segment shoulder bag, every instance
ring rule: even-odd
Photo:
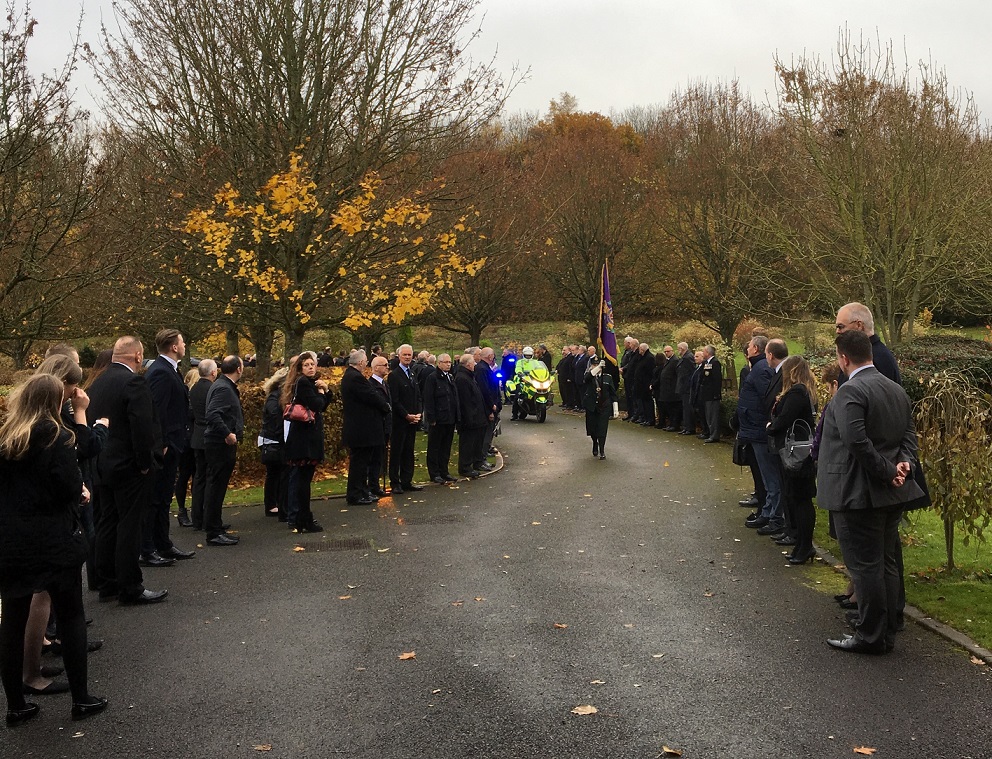
[[[286,406],[284,412],[284,420],[293,422],[310,423],[314,422],[316,416],[314,412],[304,405],[298,403],[296,399],[296,392],[300,381],[297,381],[291,403]]]
[[[785,439],[785,444],[779,451],[783,467],[786,472],[795,474],[800,472],[810,456],[813,442],[813,434],[808,423],[801,419],[796,419],[790,427]]]

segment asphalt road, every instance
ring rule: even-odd
[[[70,722],[68,696],[43,698],[40,718],[0,737],[2,759],[28,757],[355,757],[396,758],[658,757],[668,745],[687,758],[856,757],[855,747],[875,748],[877,757],[977,758],[992,757],[988,668],[913,623],[888,657],[866,658],[833,651],[824,641],[843,629],[842,612],[815,579],[824,573],[787,565],[777,547],[743,527],[744,510],[735,503],[749,483],[731,462],[729,448],[617,422],[611,425],[606,462],[591,458],[581,418],[552,410],[547,423],[507,421],[498,445],[506,453],[504,470],[479,480],[410,493],[372,509],[326,500],[314,506],[327,537],[293,535],[255,508],[226,511],[243,539],[237,548],[199,548],[196,559],[146,573],[146,586],[171,590],[168,602],[143,609],[87,601],[104,648],[90,657],[92,692],[112,699],[107,713],[86,722]],[[175,526],[181,546],[193,547],[194,535]],[[595,706],[597,714],[572,714],[578,706]]]

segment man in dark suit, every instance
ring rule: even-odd
[[[693,357],[686,342],[679,342],[677,346],[679,356],[677,369],[676,394],[680,397],[682,412],[682,428],[679,434],[684,435],[695,434],[695,420],[691,401],[692,379],[695,369]]]
[[[390,437],[389,478],[392,493],[398,495],[405,491],[416,491],[424,489],[413,483],[416,436],[421,420],[421,395],[419,387],[411,371],[413,360],[413,347],[406,343],[397,349],[398,366],[389,373],[387,380],[392,404],[392,429]]]
[[[923,493],[911,475],[918,451],[910,400],[902,388],[881,374],[872,364],[871,341],[865,333],[851,329],[836,336],[837,361],[848,378],[825,410],[818,462],[818,506],[832,512],[839,542],[857,594],[859,615],[855,623],[855,634],[827,641],[833,647],[846,652],[881,654],[892,650],[898,625],[899,572],[896,560],[896,547],[903,504],[921,498]]]
[[[869,308],[857,301],[843,305],[838,311],[836,317],[836,330],[838,334],[848,330],[855,330],[863,332],[868,336],[872,346],[872,363],[881,374],[894,382],[901,385],[901,377],[896,359],[891,351],[875,333],[873,316]],[[839,384],[843,384],[847,377],[843,374]]]
[[[440,484],[457,481],[450,475],[449,466],[451,449],[455,428],[459,420],[458,396],[451,371],[452,361],[449,354],[444,353],[437,356],[437,369],[428,378],[425,384],[423,396],[424,406],[424,418],[428,427],[427,464],[429,476],[433,482]]]
[[[391,407],[384,394],[373,387],[362,373],[367,365],[367,355],[362,349],[351,354],[348,365],[342,378],[340,386],[342,405],[342,443],[349,448],[349,468],[346,498],[350,505],[365,505],[375,503],[379,499],[370,492],[373,486],[378,487],[376,483],[370,482],[369,472],[377,450],[384,445],[383,417],[390,415]],[[387,361],[381,356],[374,360]]]
[[[756,459],[766,491],[766,495],[763,506],[744,520],[746,526],[757,530],[759,535],[775,535],[785,530],[785,516],[782,498],[783,475],[780,457],[765,444],[760,442],[756,445],[752,445],[752,452]],[[788,356],[788,347],[783,339],[767,340],[764,351],[767,367],[772,372],[761,378],[761,383],[764,387],[759,407],[753,409],[753,418],[760,420],[763,413],[765,425],[771,417],[771,412],[782,386],[781,365]]]
[[[190,441],[196,464],[193,480],[191,496],[191,519],[188,525],[179,520],[180,526],[191,526],[196,530],[203,530],[203,508],[206,480],[206,460],[204,436],[206,428],[206,402],[208,391],[218,375],[217,363],[211,359],[202,359],[198,366],[199,379],[189,393],[190,419],[192,430]]]
[[[89,389],[90,403],[86,413],[91,424],[101,417],[109,420],[109,429],[106,443],[97,460],[99,498],[101,507],[96,530],[95,563],[100,599],[107,600],[117,597],[124,604],[147,604],[165,600],[168,590],[152,591],[145,588],[139,561],[142,514],[150,495],[154,479],[153,470],[160,465],[162,453],[159,425],[155,418],[152,398],[144,377],[137,373],[143,362],[143,346],[136,337],[120,337],[114,345],[112,362]]]
[[[371,494],[378,498],[385,497],[384,478],[387,473],[387,451],[392,425],[390,396],[386,378],[389,372],[388,360],[382,356],[376,356],[371,363],[372,376],[369,380],[370,385],[377,393],[381,393],[390,405],[390,412],[382,414],[381,424],[383,431],[383,442],[376,450],[369,465],[367,477]]]
[[[243,373],[243,363],[239,356],[231,355],[224,358],[220,366],[221,376],[211,384],[206,397],[206,427],[204,435],[206,470],[203,519],[207,545],[222,547],[236,545],[239,541],[238,537],[227,533],[222,518],[222,508],[228,485],[236,464],[237,448],[243,437],[244,429],[243,413],[237,384]]]
[[[459,458],[458,467],[459,474],[473,479],[480,476],[480,471],[474,467],[482,456],[482,445],[486,423],[486,410],[482,394],[474,376],[475,360],[471,354],[466,353],[459,358],[459,371],[453,376],[457,393],[458,407]]]
[[[169,512],[174,492],[180,457],[187,445],[189,414],[188,390],[178,369],[178,363],[185,355],[185,343],[182,335],[177,329],[165,328],[157,333],[155,340],[159,355],[146,370],[145,376],[159,421],[164,448],[162,467],[156,473],[151,496],[145,513],[140,561],[145,566],[169,566],[179,559],[192,559],[195,552],[182,550],[176,547],[169,536]]]
[[[700,381],[700,399],[703,405],[706,422],[706,427],[709,433],[704,442],[708,443],[720,442],[720,404],[722,392],[723,378],[722,367],[716,355],[716,347],[708,344],[704,349],[704,362],[701,369],[702,375]]]
[[[484,404],[487,410],[487,423],[482,446],[482,450],[484,457],[491,452],[495,429],[502,406],[502,399],[499,390],[499,384],[495,371],[495,354],[491,347],[481,349],[480,358],[475,367],[475,378],[483,395]],[[488,472],[494,468],[483,458],[475,468]]]

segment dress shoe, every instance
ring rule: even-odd
[[[103,711],[108,706],[108,699],[96,697],[91,697],[87,702],[73,702],[71,709],[71,714],[72,720],[77,721],[96,715]]]
[[[443,479],[447,482],[457,482],[458,478],[449,475],[445,475]]]
[[[404,489],[400,486],[391,486],[390,490],[392,495],[400,495],[404,493]]]
[[[749,528],[761,528],[766,526],[770,522],[767,518],[754,513],[745,520],[745,526]]]
[[[186,510],[181,510],[177,515],[177,520],[180,527],[191,527],[193,523],[188,514]]]
[[[487,472],[492,471],[496,468],[492,465],[487,463],[483,463],[477,467],[478,470]]]
[[[677,434],[686,436],[694,434],[693,432],[685,430],[682,430]]]
[[[55,695],[69,691],[69,685],[67,681],[61,680],[52,680],[48,685],[43,688],[35,688],[27,684],[23,684],[23,693],[33,695]]]
[[[873,645],[869,644],[855,636],[845,635],[839,639],[828,639],[827,644],[834,648],[846,652],[873,655],[878,655],[886,653],[891,649],[884,645]]]
[[[784,535],[778,539],[774,539],[774,541],[777,545],[786,546],[794,546],[798,544],[798,539],[788,535]]]
[[[324,528],[318,522],[314,521],[310,525],[298,527],[298,531],[301,533],[316,533],[323,532]]]
[[[769,522],[762,526],[757,527],[756,534],[764,536],[776,534],[782,532],[782,525],[770,522]]]
[[[26,702],[25,707],[18,709],[14,709],[8,708],[6,715],[6,725],[11,726],[23,723],[35,717],[40,712],[40,707],[34,703]]]
[[[606,460],[607,456],[606,458],[606,454],[601,452],[599,456],[599,460]]]
[[[649,427],[654,426],[653,422],[648,421],[644,421],[639,423],[641,427],[642,426]]]
[[[164,552],[160,552],[160,554],[163,558],[179,560],[185,560],[193,558],[195,555],[195,551],[184,551],[174,546],[172,548]]]
[[[470,479],[475,479],[481,476],[480,472],[475,470],[471,470],[467,472],[462,472],[458,473],[463,477],[466,477]]]
[[[857,609],[858,605],[857,601],[852,601],[849,596],[847,600],[839,602],[840,607],[843,609]]]
[[[142,554],[139,559],[139,563],[143,566],[150,567],[165,567],[175,565],[175,559],[169,559],[165,558],[156,552],[146,554]]]
[[[386,498],[388,493],[384,490],[377,488],[370,491],[372,495],[378,498]]]
[[[811,564],[816,559],[816,552],[814,548],[810,547],[810,548],[798,554],[795,550],[788,560],[791,565],[800,565],[805,564],[808,560]]]
[[[49,678],[54,678],[64,673],[64,668],[60,666],[50,666],[46,665],[40,667],[40,673],[42,677]]]
[[[215,546],[231,546],[236,545],[240,542],[225,534],[221,533],[213,537],[208,538],[206,542],[208,545]]]
[[[669,427],[664,427],[663,430],[669,432],[673,432],[678,431],[678,428],[673,426],[667,426]]]
[[[417,485],[409,483],[402,486],[405,491],[415,492],[424,490],[423,486]]]
[[[704,434],[698,434],[696,437],[701,440],[705,440],[706,439],[706,435]]]
[[[432,482],[439,484],[445,484],[446,480],[442,477],[440,476],[436,476],[432,478]]]
[[[704,443],[718,443],[720,442],[720,438],[708,438],[704,440]]]
[[[834,595],[834,598],[838,603],[849,600],[853,594],[845,593],[841,593],[843,594],[838,594]]]
[[[347,503],[350,505],[369,505],[374,504],[378,502],[378,498],[370,496],[366,497],[362,497],[357,499],[347,499]]]
[[[754,508],[760,505],[760,503],[756,497],[753,494],[739,501],[739,506],[744,507]]]
[[[162,602],[167,598],[168,590],[154,591],[144,589],[141,594],[134,596],[120,595],[120,603],[123,605],[144,605]]]

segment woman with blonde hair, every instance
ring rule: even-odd
[[[47,591],[58,616],[64,663],[72,699],[71,717],[79,720],[104,710],[108,701],[89,695],[87,684],[87,644],[80,569],[86,557],[86,539],[79,524],[78,507],[85,493],[74,446],[75,436],[59,422],[64,393],[64,383],[50,374],[36,374],[14,389],[9,398],[7,418],[0,430],[0,598],[4,607],[0,623],[0,677],[7,700],[6,724],[15,725],[36,717],[40,707],[24,700],[22,677],[25,630],[34,593]]]
[[[777,450],[784,449],[786,436],[796,422],[805,422],[812,437],[816,407],[816,381],[805,359],[799,356],[790,356],[781,364],[782,390],[775,402],[767,429],[771,445]],[[793,544],[789,537],[795,537],[794,549],[789,559],[790,564],[802,564],[813,559],[815,552],[812,541],[816,515],[812,500],[816,493],[815,469],[812,458],[807,458],[798,472],[783,471],[783,493],[782,494],[787,523],[792,525],[795,532],[794,536],[785,535],[775,541],[781,545]]]

